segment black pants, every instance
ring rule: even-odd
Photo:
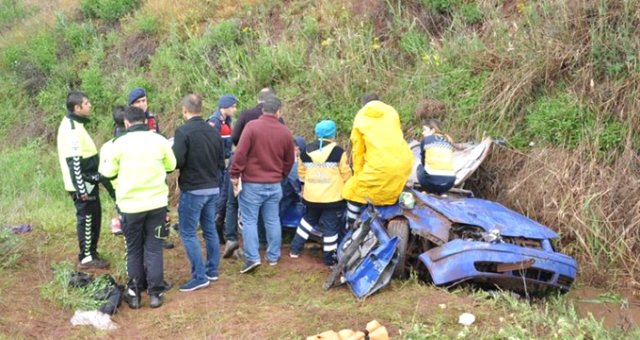
[[[138,294],[148,287],[148,293],[151,295],[159,295],[164,291],[163,278],[163,238],[159,234],[164,227],[166,214],[166,207],[156,209],[139,213],[127,214],[129,213],[122,213],[123,223],[122,227],[126,242],[127,250],[127,257],[128,287]]]
[[[76,192],[69,192],[76,210],[77,230],[77,237],[79,245],[79,261],[89,256],[96,258],[97,254],[97,248],[101,230],[101,206],[99,196],[99,190],[97,184],[89,194],[89,200],[83,201],[79,198]]]
[[[314,227],[319,227],[323,235],[323,261],[325,265],[330,266],[335,265],[337,260],[336,253],[339,241],[339,234],[340,230],[344,225],[343,214],[344,216],[344,207],[329,207],[325,208],[317,206],[307,206],[306,212],[297,229],[296,234],[291,244],[291,252],[298,255],[302,250],[305,242],[308,238]]]

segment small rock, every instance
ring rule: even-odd
[[[476,318],[475,317],[473,314],[469,313],[464,313],[459,316],[459,321],[458,319],[459,324],[461,324],[465,326],[469,326],[473,324],[474,323]]]

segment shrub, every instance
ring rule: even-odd
[[[64,262],[55,263],[51,266],[54,272],[54,278],[41,288],[41,295],[46,299],[55,303],[65,309],[72,310],[82,309],[83,310],[90,310],[97,309],[105,302],[95,298],[99,293],[104,291],[110,284],[106,276],[101,276],[96,278],[87,285],[83,287],[74,288],[69,286],[70,279],[75,272],[74,265],[69,261],[62,261]]]
[[[20,256],[20,250],[22,246],[22,243],[20,238],[9,230],[3,227],[0,227],[0,268],[2,270],[16,266],[18,260]]]
[[[207,42],[213,46],[228,47],[237,44],[240,36],[240,32],[238,28],[238,24],[233,20],[224,20],[214,26],[210,27],[209,31],[205,34]]]
[[[556,145],[572,148],[576,146],[588,133],[593,131],[594,121],[593,113],[589,111],[578,103],[576,99],[567,94],[554,97],[543,96],[534,103],[529,110],[526,117],[527,127],[529,133],[536,138],[550,143]]]
[[[422,0],[423,4],[428,8],[435,10],[441,13],[447,13],[451,11],[453,9],[457,2],[457,0]]]
[[[603,131],[599,134],[598,139],[598,143],[601,151],[605,152],[612,151],[621,147],[623,141],[628,132],[627,126],[618,121],[612,119],[605,123]]]
[[[91,23],[92,22],[77,23],[79,22],[68,22],[64,14],[62,12],[57,15],[56,27],[57,31],[61,34],[65,42],[75,51],[87,48],[87,46],[91,46],[92,42],[97,38],[95,29]]]
[[[474,24],[478,23],[482,21],[483,16],[482,12],[478,3],[472,2],[474,3],[465,3],[460,5],[459,10],[465,23],[470,24]]]
[[[428,42],[424,34],[420,33],[415,30],[411,29],[403,34],[400,40],[400,48],[404,51],[411,54],[418,55],[422,53],[426,50],[428,46]]]
[[[150,35],[154,35],[158,33],[159,25],[158,18],[157,20],[156,16],[150,13],[143,12],[137,14],[135,20],[135,27],[140,31]]]
[[[0,30],[4,29],[4,28],[9,26],[18,20],[23,19],[30,15],[34,10],[24,5],[22,1],[10,0],[0,0]]]
[[[125,14],[131,11],[139,6],[140,2],[139,0],[81,0],[81,10],[87,15],[91,17],[104,19],[108,21],[116,21]]]

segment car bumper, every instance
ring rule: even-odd
[[[574,259],[564,254],[529,248],[503,243],[494,243],[460,240],[454,240],[443,245],[432,249],[420,255],[419,259],[427,268],[434,284],[439,285],[448,285],[468,281],[493,284],[505,289],[521,292],[534,293],[554,289],[565,291],[569,290],[576,277],[577,265]]]

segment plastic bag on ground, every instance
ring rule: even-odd
[[[118,329],[118,325],[114,323],[111,319],[110,315],[102,313],[96,310],[90,311],[83,311],[77,310],[73,316],[70,321],[72,325],[76,326],[79,325],[91,325],[98,329],[103,330],[113,330]]]

